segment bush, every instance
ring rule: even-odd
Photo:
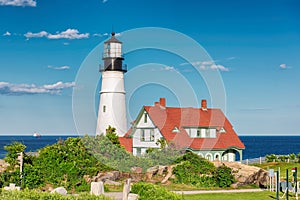
[[[176,178],[174,181],[178,183],[190,184],[199,187],[227,187],[231,185],[235,180],[231,173],[231,169],[223,165],[217,168],[212,163],[205,159],[193,153],[189,152],[176,161],[181,163],[173,168],[173,174],[175,174]]]
[[[166,189],[162,187],[150,183],[138,182],[140,183],[135,183],[131,188],[131,192],[139,195],[139,200],[182,200],[183,198],[179,195],[169,191]]]
[[[232,175],[231,170],[232,172],[231,168],[228,167],[224,165],[218,167],[213,174],[214,174],[213,176],[216,181],[218,186],[221,187],[228,187],[233,183],[235,182],[234,176]]]
[[[87,194],[82,194],[78,196],[63,196],[59,194],[56,193],[52,194],[45,192],[41,192],[33,190],[29,190],[27,189],[20,191],[9,191],[1,190],[0,188],[0,199],[11,200],[16,200],[20,199],[25,200],[110,200],[110,198],[102,196],[98,196]]]

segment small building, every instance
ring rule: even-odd
[[[193,152],[209,160],[231,161],[242,160],[242,152],[245,147],[234,130],[231,124],[222,111],[216,108],[207,108],[206,100],[202,100],[201,104],[201,108],[191,108],[167,107],[165,98],[160,98],[160,102],[155,102],[153,106],[144,106],[141,110],[129,131],[124,136],[120,138],[121,145],[125,147],[127,151],[132,152],[133,155],[140,155],[146,153],[147,148],[160,148],[160,144],[156,141],[163,138],[168,143],[172,142],[177,148]]]

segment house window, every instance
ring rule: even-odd
[[[197,132],[196,137],[201,137],[201,129],[197,129]]]
[[[141,133],[140,137],[140,141],[145,141],[145,130],[143,129],[141,129],[140,133]]]
[[[150,141],[154,141],[155,137],[154,136],[154,130],[152,128],[150,131]]]
[[[147,123],[147,113],[144,113],[144,123]]]
[[[205,138],[210,138],[210,129],[206,129],[205,132]]]
[[[106,107],[107,106],[103,105],[103,112],[106,112]]]
[[[224,127],[222,127],[219,132],[222,133],[226,133],[226,129],[225,131]]]

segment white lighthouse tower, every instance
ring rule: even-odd
[[[102,84],[100,94],[100,102],[98,114],[97,124],[96,135],[105,134],[108,127],[109,126],[116,128],[116,132],[118,136],[123,136],[127,131],[127,124],[126,111],[125,100],[124,77],[124,73],[126,73],[127,69],[126,65],[123,65],[122,62],[124,59],[122,56],[122,42],[121,42],[115,38],[115,34],[113,31],[111,34],[111,38],[104,43],[104,51],[103,55],[104,65],[100,67],[100,72],[102,72]]]

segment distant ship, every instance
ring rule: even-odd
[[[41,134],[35,132],[33,135],[33,137],[41,137]]]

